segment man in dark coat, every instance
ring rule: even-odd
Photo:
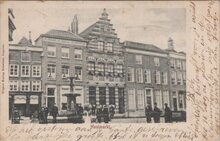
[[[153,113],[154,117],[153,115],[154,121],[156,123],[160,123],[160,114],[161,112],[159,108],[157,107],[157,103],[154,103],[154,107],[155,105],[154,110],[154,115]]]
[[[98,104],[97,109],[96,115],[98,123],[101,123],[102,111],[101,105],[100,107]]]
[[[107,106],[105,105],[102,112],[103,114],[104,122],[107,123],[109,122],[109,112]]]
[[[172,113],[170,109],[171,108],[169,108],[167,103],[165,103],[165,116],[164,114],[165,118],[165,123],[169,123],[172,122],[171,117],[172,117]]]
[[[43,118],[44,116],[43,120],[44,118],[44,123],[48,123],[47,119],[48,115],[48,107],[47,109],[46,104],[44,104],[43,111]]]
[[[147,123],[151,123],[152,109],[152,107],[148,104],[146,108],[145,107],[145,112]]]
[[[58,106],[57,108],[56,103],[54,103],[54,106],[52,108],[51,113],[53,117],[53,123],[57,123],[57,119],[58,111]]]

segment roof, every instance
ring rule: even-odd
[[[85,41],[85,39],[76,34],[72,33],[73,32],[61,30],[51,29],[51,30],[44,34],[41,34],[41,36],[55,38],[63,39],[74,40],[81,41]]]
[[[80,33],[80,36],[84,37],[85,36],[92,32],[93,28],[95,27],[97,22],[96,22],[90,26]]]
[[[148,51],[156,52],[163,53],[167,53],[165,51],[160,48],[156,46],[151,44],[147,44],[135,42],[129,41],[125,41],[124,44],[125,47],[128,48],[136,49]]]
[[[31,40],[30,40],[23,36],[19,42],[18,43],[19,45],[26,46],[32,46],[32,44]]]

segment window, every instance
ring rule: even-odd
[[[38,81],[32,81],[32,91],[41,91],[41,81],[40,80]]]
[[[118,101],[119,99],[118,104],[119,107],[118,112],[121,113],[125,113],[125,99],[124,88],[118,88]]]
[[[177,72],[177,83],[178,85],[182,85],[183,84],[182,73],[181,72]]]
[[[142,83],[143,81],[143,73],[141,68],[137,68],[136,71],[136,80],[138,83]]]
[[[52,85],[54,86],[50,85],[52,86],[48,86],[47,89],[47,99],[46,100],[48,109],[51,109],[54,105],[55,102],[56,104],[56,86]]]
[[[160,84],[161,83],[160,76],[160,71],[156,70],[158,71],[155,71],[155,84]]]
[[[128,89],[128,106],[130,110],[135,110],[136,108],[135,95],[135,89]]]
[[[106,71],[110,73],[113,73],[114,71],[114,65],[112,64],[108,64],[107,67]]]
[[[136,64],[142,64],[142,55],[136,55]]]
[[[144,109],[144,91],[142,89],[138,89],[137,92],[137,103],[138,109]]]
[[[105,105],[106,103],[106,88],[104,87],[99,87],[99,101],[100,105]]]
[[[89,62],[88,65],[88,70],[90,71],[94,71],[95,69],[95,63],[93,62]]]
[[[32,77],[40,77],[41,75],[41,66],[35,65],[33,65],[32,68]]]
[[[171,83],[175,85],[176,83],[176,72],[172,71],[171,74]]]
[[[62,65],[62,78],[66,78],[69,77],[69,66],[65,65]]]
[[[186,85],[186,72],[183,72],[183,84]]]
[[[184,61],[182,61],[182,69],[185,70],[186,70],[186,62]]]
[[[18,83],[18,81],[14,81],[10,80],[9,84],[10,82],[9,86],[10,84],[10,91],[18,91],[18,86],[19,88]]]
[[[24,77],[29,77],[30,75],[30,66],[28,65],[22,65],[21,68],[21,76]]]
[[[78,81],[76,80],[81,81],[82,79],[82,67],[76,66],[75,69],[75,74],[78,78],[75,80]]]
[[[70,92],[70,87],[68,86],[61,86],[61,97],[62,95],[61,100],[61,110],[67,110],[67,97],[63,95]]]
[[[28,52],[22,52],[21,56],[21,60],[24,62],[29,62],[30,60],[30,53]]]
[[[155,57],[154,60],[154,65],[156,66],[160,66],[159,58]]]
[[[118,64],[117,66],[116,64],[116,72],[119,73],[123,73],[123,65]]]
[[[113,51],[113,47],[112,43],[107,43],[106,46],[106,52],[112,52]]]
[[[176,61],[177,65],[177,69],[181,69],[182,68],[181,63],[181,61],[179,60]]]
[[[10,76],[18,76],[19,72],[19,66],[14,64],[11,64],[10,67]]]
[[[61,50],[62,58],[69,58],[69,48],[62,47]]]
[[[103,44],[105,43],[101,42],[98,42],[98,51],[102,51],[103,52],[104,51]]]
[[[163,93],[163,104],[167,103],[168,105],[169,108],[170,106],[169,98],[169,94],[168,90],[164,90]]]
[[[175,60],[174,59],[170,59],[170,66],[171,68],[175,68]]]
[[[55,88],[47,88],[47,95],[50,96],[55,96]]]
[[[75,58],[76,59],[82,59],[82,50],[80,49],[76,49],[74,50]]]
[[[104,63],[99,63],[97,67],[98,71],[100,72],[104,72]]]
[[[132,68],[128,67],[127,76],[128,74],[127,78],[128,76],[127,80],[128,78],[128,82],[134,82],[134,68]]]
[[[50,57],[56,57],[56,47],[48,46],[47,49],[48,53],[47,51],[47,56]]]
[[[115,105],[115,88],[113,87],[109,87],[109,104],[112,105],[110,104]]]
[[[28,81],[21,81],[21,86],[20,90],[23,91],[30,91],[30,82]]]
[[[166,84],[164,85],[168,84],[168,77],[167,72],[162,72],[162,84]]]
[[[155,102],[157,103],[157,107],[160,109],[162,109],[162,104],[161,91],[159,90],[155,90]]]
[[[144,82],[147,83],[151,83],[151,74],[150,69],[145,69],[144,72]]]
[[[89,89],[89,103],[92,105],[96,105],[96,87],[90,86]]]
[[[48,64],[48,78],[53,79],[57,78],[56,77],[56,65],[54,64]]]

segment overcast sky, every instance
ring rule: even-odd
[[[28,37],[28,31],[32,31],[32,39],[35,40],[40,34],[44,34],[51,29],[67,30],[75,14],[79,15],[78,16],[79,24],[79,33],[97,21],[103,11],[103,8],[106,8],[108,14],[112,24],[116,31],[121,42],[126,40],[150,44],[153,44],[161,48],[167,48],[167,41],[169,37],[173,37],[175,49],[179,51],[184,51],[186,46],[186,12],[185,8],[177,7],[179,8],[168,8],[168,4],[166,4],[165,8],[159,8],[159,6],[154,8],[150,8],[152,4],[141,2],[126,3],[120,2],[60,2],[37,2],[33,3],[23,2],[14,2],[8,5],[13,9],[15,17],[14,21],[17,29],[14,32],[14,39],[13,43],[18,43],[19,40],[24,36]]]

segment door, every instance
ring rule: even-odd
[[[55,97],[48,97],[47,100],[47,106],[49,111],[51,111],[51,110],[54,105],[55,101]]]
[[[173,98],[173,105],[174,111],[177,111],[177,98]]]
[[[151,105],[149,106],[153,107],[153,102],[152,89],[146,89],[145,92],[145,108],[147,105]]]

